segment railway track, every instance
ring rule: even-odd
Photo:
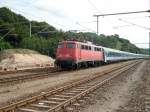
[[[150,60],[148,64],[147,62],[146,71],[147,72],[145,72],[148,77],[148,78],[146,85],[145,95],[143,96],[145,96],[144,99],[144,112],[150,112],[150,62]],[[149,75],[149,76],[148,76],[148,75]]]
[[[45,92],[31,98],[14,103],[5,107],[0,108],[0,112],[5,112],[9,111],[18,112],[40,112],[44,111],[49,112],[59,112],[62,110],[68,111],[72,111],[76,108],[78,107],[88,99],[90,99],[90,94],[95,90],[111,80],[123,73],[129,70],[130,70],[139,64],[142,61],[138,61],[133,63],[132,63],[129,65],[128,66],[126,65],[112,69],[113,70],[106,71],[100,74],[100,73],[95,74],[90,77],[84,79],[62,87],[58,88],[55,89],[48,92]]]
[[[15,83],[19,83],[25,81],[27,81],[35,79],[39,79],[44,78],[57,74],[61,72],[61,70],[54,69],[50,69],[48,72],[48,70],[44,71],[40,72],[42,71],[36,71],[39,73],[35,73],[32,71],[30,71],[34,73],[32,73],[28,72],[31,74],[26,73],[28,74],[23,75],[11,76],[10,74],[10,77],[3,78],[5,77],[0,78],[0,85],[2,86],[3,85]],[[62,71],[65,72],[69,72],[67,71]]]
[[[46,71],[54,69],[54,67],[48,67],[44,68],[39,68],[25,69],[20,70],[8,71],[0,71],[0,75],[9,75],[18,73],[31,72],[44,71]]]
[[[36,79],[48,77],[53,74],[60,72],[60,70],[53,69],[53,70],[48,71],[44,71],[36,73],[32,73],[24,75],[12,76],[4,78],[0,78],[0,85],[2,85],[12,83],[17,83],[23,81],[31,80]]]

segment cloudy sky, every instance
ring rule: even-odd
[[[121,12],[125,12],[142,11],[150,9],[150,0],[0,0],[0,7],[4,6],[9,8],[13,11],[19,14],[21,14],[30,20],[45,21],[54,26],[58,29],[61,29],[65,31],[72,30],[87,31],[92,32],[96,32],[96,18],[92,15],[97,14],[112,13]],[[150,17],[149,19],[150,14],[148,13],[142,13],[140,14],[122,15],[114,16],[100,17],[99,20],[99,34],[111,35],[115,34],[119,34],[121,38],[124,38],[129,40],[133,43],[137,45],[136,46],[144,48],[148,48],[149,36],[149,32],[148,28],[150,28]]]

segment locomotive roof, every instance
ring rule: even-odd
[[[63,41],[59,43],[65,43],[63,42],[68,43],[66,42],[74,43],[78,43],[79,44],[91,46],[101,47],[103,46],[98,46],[89,41],[85,42],[76,41],[72,40],[65,40],[67,41]]]

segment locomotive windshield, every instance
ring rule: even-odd
[[[75,48],[75,44],[73,43],[67,43],[67,48]]]
[[[58,48],[63,48],[64,44],[62,43],[61,42],[58,46]]]

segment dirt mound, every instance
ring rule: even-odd
[[[11,70],[26,69],[41,67],[45,67],[54,66],[54,59],[51,58],[51,57],[44,55],[42,55],[37,52],[31,50],[23,49],[18,49],[12,50],[13,49],[9,50],[8,50],[1,52],[0,57],[1,57],[0,66],[0,70]]]

